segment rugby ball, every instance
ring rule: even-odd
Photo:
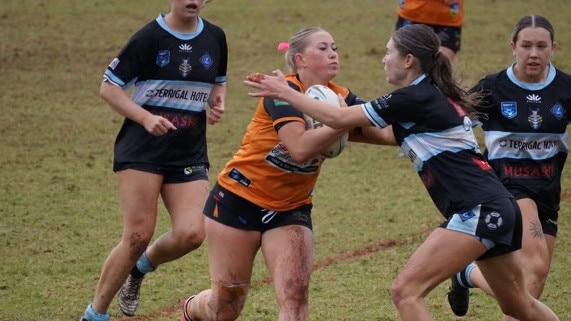
[[[326,102],[332,106],[332,108],[340,108],[339,100],[335,92],[326,86],[322,85],[313,85],[306,90],[305,94],[311,98]],[[321,153],[322,156],[326,158],[333,158],[339,155],[345,147],[348,141],[348,133],[346,133],[324,149]],[[304,115],[306,129],[311,129],[327,126],[307,115]]]

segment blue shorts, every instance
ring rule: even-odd
[[[204,211],[204,215],[225,225],[239,229],[258,231],[262,233],[273,228],[290,225],[299,225],[304,226],[312,230],[312,223],[311,216],[312,204],[307,204],[291,210],[285,211],[276,211],[262,208],[251,202],[231,192],[216,184],[212,189],[205,206]]]
[[[433,25],[429,25],[439,37],[441,42],[441,46],[451,49],[455,53],[460,52],[461,44],[461,27],[454,27]],[[415,24],[415,22],[403,18],[399,16],[396,25],[396,30],[408,25]]]

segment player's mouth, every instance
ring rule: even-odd
[[[190,11],[194,12],[198,10],[198,5],[196,3],[192,3],[185,6],[185,8],[189,11]]]

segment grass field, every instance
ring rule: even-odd
[[[100,100],[98,89],[104,69],[133,32],[168,8],[168,1],[143,1],[1,0],[0,5],[0,239],[0,321],[77,320],[92,297],[103,260],[121,236],[121,219],[118,209],[115,175],[111,171],[112,145],[122,119]],[[316,242],[315,267],[311,288],[311,320],[399,320],[387,292],[391,281],[416,246],[441,219],[407,159],[399,157],[395,148],[351,144],[341,156],[326,163],[317,187],[314,215]],[[218,0],[208,5],[202,16],[226,29],[230,52],[227,112],[221,123],[208,129],[213,178],[239,145],[240,139],[256,104],[241,81],[251,71],[267,72],[285,65],[281,52],[274,50],[278,42],[287,40],[295,31],[308,26],[322,26],[331,32],[338,43],[342,70],[336,81],[346,85],[363,98],[374,98],[391,89],[385,82],[381,61],[387,39],[394,28],[396,1],[383,0],[330,1]],[[547,16],[555,26],[559,47],[552,61],[558,67],[571,73],[571,11],[567,0],[468,0],[462,47],[454,66],[469,86],[483,75],[507,67],[512,60],[509,42],[513,25],[521,15],[537,13]],[[205,253],[208,249],[204,246],[192,254],[162,267],[144,282],[139,315],[129,320],[178,320],[181,299],[209,285]],[[569,309],[571,263],[570,186],[568,171],[564,178],[560,231],[553,266],[543,298],[564,320],[571,320]],[[277,319],[272,287],[262,260],[258,258],[251,295],[240,320],[265,321]],[[500,320],[498,304],[478,291],[473,291],[471,309],[465,321]],[[429,295],[428,302],[438,320],[456,320],[446,304],[446,283]],[[170,226],[166,214],[162,209],[156,235],[160,235]],[[113,302],[111,312],[114,320],[125,320]]]

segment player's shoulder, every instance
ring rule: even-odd
[[[511,83],[511,82],[507,74],[507,70],[503,68],[503,70],[493,73],[488,74],[481,78],[478,83],[475,87],[486,90],[491,90],[503,84],[507,84]]]
[[[508,78],[506,69],[504,69],[498,72],[487,74],[483,79],[485,81],[490,82],[494,82],[501,81]]]
[[[204,28],[210,32],[215,33],[213,34],[221,35],[225,36],[225,33],[223,29],[219,26],[203,18],[201,18],[203,22],[204,26]]]
[[[555,68],[556,72],[556,76],[555,77],[568,84],[571,84],[571,74],[569,74],[561,70],[562,69]]]
[[[334,82],[330,81],[331,82],[328,82],[327,86],[336,93],[342,94],[345,97],[349,94],[350,90],[346,87],[338,84]]]
[[[159,24],[156,19],[149,22],[133,33],[128,41],[127,46],[131,47],[140,48],[137,50],[143,50],[149,48],[155,41],[158,37],[158,33],[162,30]]]

